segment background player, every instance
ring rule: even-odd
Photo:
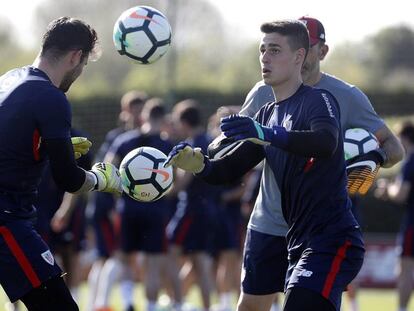
[[[381,179],[377,181],[377,188],[374,195],[382,199],[388,199],[400,204],[404,205],[405,210],[405,214],[402,222],[398,239],[400,260],[399,264],[398,279],[398,311],[407,311],[409,302],[413,288],[414,256],[413,238],[414,230],[414,138],[414,125],[410,123],[405,123],[402,127],[399,134],[402,143],[406,151],[407,155],[401,169],[400,173],[393,182],[386,179]]]
[[[368,98],[358,88],[320,70],[320,63],[327,55],[329,48],[325,41],[326,39],[324,27],[320,21],[311,17],[303,17],[299,19],[305,23],[309,32],[310,42],[310,47],[302,69],[302,77],[305,84],[327,90],[335,96],[340,107],[340,121],[343,130],[360,127],[374,133],[378,139],[385,156],[384,167],[389,167],[401,160],[404,152],[399,141],[383,121],[375,112]],[[253,271],[251,275],[246,275],[246,282],[250,284],[256,294],[246,292],[242,286],[243,292],[240,303],[243,308],[257,310],[257,306],[267,306],[269,301],[274,300],[275,292],[283,292],[284,284],[284,272],[287,266],[286,254],[283,250],[286,244],[285,239],[288,227],[282,213],[281,202],[281,194],[273,173],[267,162],[264,166],[260,189],[248,226],[248,231],[259,232],[266,235],[275,250],[272,261],[256,263],[263,265],[260,269]],[[274,101],[275,95],[271,87],[260,80],[248,94],[240,114],[253,117],[256,113],[265,103]],[[280,278],[268,280],[270,284],[264,284],[266,276],[259,275],[259,270],[266,274],[270,271],[274,271]],[[262,288],[272,289],[268,295],[263,294]],[[261,250],[256,249],[252,246],[251,252],[260,254]],[[260,310],[267,310],[266,307]]]
[[[71,115],[70,106],[64,94],[81,74],[89,59],[94,56],[97,37],[96,32],[88,25],[82,21],[67,17],[62,17],[51,22],[48,26],[43,38],[40,52],[32,65],[12,70],[0,77],[0,260],[0,283],[12,302],[21,299],[29,310],[79,310],[61,277],[61,271],[48,247],[34,229],[36,210],[33,204],[42,172],[48,159],[54,179],[58,186],[68,192],[79,193],[94,190],[121,193],[119,173],[111,164],[99,163],[95,164],[91,171],[85,171],[76,165],[70,133],[71,125]]]
[[[169,249],[169,271],[173,286],[174,298],[177,308],[181,309],[182,297],[182,280],[179,272],[180,266],[179,259],[183,254],[189,257],[192,262],[201,294],[203,306],[206,311],[210,308],[210,298],[212,287],[212,259],[210,254],[212,249],[212,235],[205,234],[213,227],[213,216],[215,212],[216,193],[213,187],[198,179],[188,173],[181,170],[175,174],[173,193],[177,193],[178,200],[175,213],[167,227],[167,236],[170,242]],[[189,99],[176,103],[171,113],[176,135],[188,142],[193,146],[201,148],[206,152],[208,144],[211,140],[202,125],[200,108],[196,101]]]
[[[109,291],[118,275],[120,265],[117,259],[111,258],[119,246],[119,224],[120,220],[115,209],[115,197],[111,194],[98,192],[93,195],[90,201],[88,208],[92,214],[91,221],[95,237],[97,253],[99,258],[93,264],[88,277],[89,295],[87,311],[94,311],[95,306],[101,308],[108,305],[110,291]],[[138,128],[142,125],[141,112],[144,104],[148,97],[145,92],[132,90],[123,95],[120,101],[120,106],[121,110],[118,117],[119,126],[108,132],[102,145],[101,145],[97,154],[96,161],[103,161],[105,156],[113,142],[118,136],[127,131]]]
[[[233,309],[233,292],[238,296],[240,292],[241,257],[242,243],[244,232],[244,225],[241,210],[241,199],[245,190],[245,183],[241,180],[233,184],[220,187],[218,191],[217,214],[215,218],[215,226],[216,230],[215,235],[213,254],[216,261],[216,286],[219,300],[218,305],[213,306],[214,311],[228,311]],[[210,117],[208,125],[208,132],[211,137],[216,137],[220,135],[220,119],[229,115],[239,113],[241,106],[222,106]]]
[[[156,303],[161,286],[161,274],[165,264],[165,258],[167,247],[165,232],[170,206],[170,202],[164,197],[154,202],[146,203],[141,203],[132,199],[124,194],[117,203],[121,219],[121,229],[120,233],[121,245],[120,259],[126,268],[131,271],[135,270],[137,251],[144,252],[144,280],[148,311],[153,311],[156,307]],[[142,117],[143,123],[141,127],[127,132],[119,136],[112,145],[106,156],[106,160],[118,166],[124,157],[132,150],[144,146],[153,147],[167,154],[172,149],[172,144],[167,140],[161,138],[161,131],[164,122],[165,110],[160,99],[154,98],[146,101],[142,110]],[[123,298],[127,310],[133,310],[133,294],[131,290],[129,295]],[[122,281],[129,282],[132,289],[134,284],[132,279]]]

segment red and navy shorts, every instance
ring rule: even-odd
[[[302,251],[300,255],[295,258],[290,257],[287,278],[286,288],[300,287],[309,289],[319,293],[325,298],[329,300],[335,306],[336,310],[340,310],[342,292],[346,290],[347,285],[357,276],[362,266],[365,251],[360,230],[355,228],[345,232],[339,232],[335,234],[326,234],[311,238],[306,247]]]
[[[17,220],[0,225],[0,283],[10,300],[14,302],[22,297],[33,289],[38,287],[45,281],[62,273],[61,269],[56,263],[50,249],[37,232],[35,231],[32,220]]]

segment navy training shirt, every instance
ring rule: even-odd
[[[336,150],[331,157],[310,158],[293,154],[271,146],[265,146],[266,160],[273,172],[281,192],[282,208],[284,216],[289,226],[287,237],[289,250],[300,249],[302,244],[313,236],[323,233],[330,234],[351,227],[357,227],[358,225],[350,210],[350,202],[346,188],[347,180],[343,153],[343,137],[339,135]],[[266,127],[283,126],[289,131],[310,131],[314,128],[324,125],[328,127],[335,127],[341,132],[339,118],[339,109],[335,98],[327,91],[302,85],[295,94],[285,100],[275,103],[269,103],[260,109],[255,119]]]
[[[23,68],[13,69],[0,77],[0,206],[0,219],[4,213],[20,217],[30,216],[34,209],[31,205],[33,196],[36,192],[46,161],[45,153],[41,143],[42,139],[70,138],[71,118],[71,109],[64,93],[54,86],[46,74],[37,68],[28,66]]]

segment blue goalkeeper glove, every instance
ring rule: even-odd
[[[357,156],[346,161],[346,168],[348,179],[347,187],[348,189],[348,193],[352,195],[359,194],[364,196],[372,185],[376,177],[380,167],[385,163],[386,157],[384,151],[381,149],[377,149],[369,152],[365,154]]]
[[[269,127],[264,126],[249,117],[237,115],[231,115],[221,120],[221,129],[224,135],[229,138],[232,138],[237,141],[240,140],[247,140],[260,145],[271,145],[277,147],[282,147],[286,145],[287,141],[287,132],[285,128],[279,126]]]
[[[90,171],[96,176],[97,182],[95,188],[95,190],[99,191],[112,193],[117,194],[121,194],[122,190],[120,174],[117,168],[111,163],[107,163],[99,162],[100,163],[95,163]]]
[[[71,140],[73,146],[75,159],[78,159],[83,155],[87,154],[92,144],[86,137],[72,137]]]
[[[169,154],[163,167],[173,166],[195,174],[199,173],[204,170],[205,165],[204,161],[207,160],[202,152],[200,148],[194,148],[185,142],[181,142],[173,148]]]

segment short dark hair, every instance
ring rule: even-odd
[[[260,28],[261,31],[266,34],[273,33],[277,33],[284,36],[288,37],[288,44],[292,50],[297,50],[303,47],[306,51],[305,56],[308,52],[309,48],[309,34],[307,29],[303,22],[296,20],[277,20],[279,21],[267,22],[262,24]]]
[[[173,114],[175,114],[181,122],[183,122],[189,125],[193,128],[197,127],[202,124],[201,123],[201,115],[198,103],[195,100],[191,99],[186,99],[176,104],[173,109]]]
[[[41,56],[43,56],[47,53],[51,53],[54,57],[58,58],[67,52],[73,50],[81,50],[86,55],[95,57],[98,39],[96,31],[89,25],[78,19],[67,17],[61,17],[54,20],[47,26],[47,30],[43,36],[41,48]]]
[[[127,107],[129,108],[133,106],[144,105],[147,100],[148,100],[148,96],[145,92],[132,90],[133,91],[129,91],[122,96],[121,101],[121,106],[125,108]]]
[[[143,115],[145,119],[152,121],[156,121],[160,120],[165,117],[166,111],[162,99],[157,97],[155,97],[146,101],[145,105],[143,106],[142,115]]]

